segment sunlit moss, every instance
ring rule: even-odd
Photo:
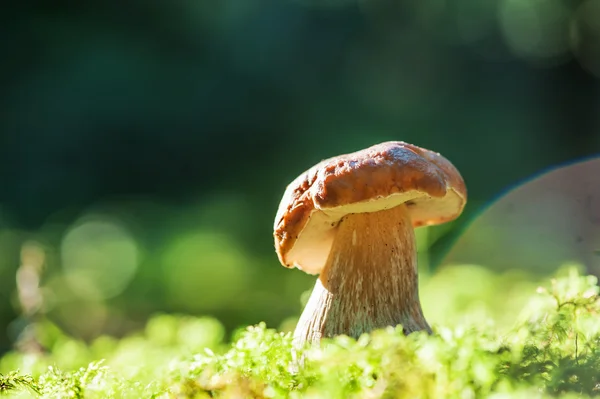
[[[456,265],[440,269],[432,276],[425,278],[420,290],[421,301],[427,319],[434,324],[441,324],[449,326],[467,325],[478,325],[482,328],[486,321],[493,322],[500,330],[512,327],[516,319],[515,309],[521,309],[530,299],[530,293],[535,290],[536,284],[532,277],[523,272],[512,271],[501,274],[475,265]]]
[[[57,340],[50,353],[36,355],[15,353],[7,354],[0,363],[0,391],[10,398],[212,398],[421,398],[511,398],[594,397],[599,390],[600,354],[596,345],[600,341],[599,292],[596,277],[581,275],[577,267],[566,267],[551,281],[538,289],[520,288],[528,297],[522,309],[491,305],[502,290],[502,283],[517,280],[469,266],[446,271],[432,287],[443,288],[450,305],[444,308],[449,315],[459,318],[473,310],[454,297],[465,289],[465,284],[458,284],[467,274],[477,278],[484,288],[475,290],[487,312],[487,316],[477,313],[481,324],[452,323],[447,325],[434,324],[434,334],[415,333],[405,337],[400,327],[377,330],[356,340],[343,336],[323,341],[321,345],[307,348],[293,348],[291,334],[268,329],[264,323],[241,330],[227,349],[223,347],[223,328],[216,319],[169,315],[157,315],[149,321],[143,334],[136,334],[123,339],[101,338],[88,346],[64,336]],[[495,317],[511,311],[515,324],[501,331],[494,326]]]

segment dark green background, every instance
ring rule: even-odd
[[[120,295],[102,301],[103,321],[93,323],[97,302],[76,297],[50,305],[43,313],[73,334],[86,338],[105,332],[120,334],[138,326],[149,314],[159,311],[215,314],[230,327],[265,320],[273,326],[299,311],[299,294],[311,286],[313,278],[278,267],[272,244],[272,222],[281,195],[288,181],[322,158],[352,151],[386,140],[403,140],[443,153],[462,172],[469,190],[469,204],[459,226],[507,187],[554,165],[597,153],[600,145],[600,29],[589,15],[600,8],[579,2],[503,1],[392,1],[192,0],[167,2],[137,0],[84,2],[16,2],[0,11],[0,346],[6,349],[21,327],[13,322],[19,313],[14,278],[22,242],[34,240],[47,251],[42,283],[53,296],[70,289],[51,280],[61,281],[61,242],[70,225],[91,211],[119,220],[134,236],[145,254],[132,281]],[[231,291],[229,301],[202,307],[202,294],[173,301],[164,281],[170,278],[159,253],[177,237],[196,228],[223,239],[240,250],[243,278],[248,282]],[[219,263],[198,265],[213,271],[189,276],[207,279],[203,286],[218,292],[228,280],[219,276]],[[439,240],[430,247],[432,258],[437,260],[452,240]]]

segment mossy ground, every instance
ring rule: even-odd
[[[268,329],[262,324],[242,329],[235,334],[230,345],[224,342],[224,330],[219,322],[211,318],[159,315],[150,320],[143,332],[121,339],[102,337],[88,344],[66,337],[50,323],[41,323],[36,327],[38,339],[49,351],[38,353],[7,353],[0,362],[0,391],[11,398],[247,398],[466,398],[489,397],[497,398],[592,397],[600,393],[600,306],[596,277],[582,275],[573,267],[537,290],[531,285],[516,285],[499,275],[467,268],[458,268],[445,276],[444,283],[432,282],[436,292],[443,286],[443,303],[425,303],[432,314],[440,313],[432,335],[417,333],[405,337],[399,328],[376,331],[357,340],[342,336],[325,342],[319,347],[293,353],[290,334]],[[472,290],[466,292],[464,285],[465,269],[470,276],[479,271]],[[518,286],[526,299],[516,309],[515,294],[508,294]],[[423,297],[436,297],[425,289]],[[303,358],[300,366],[294,355]],[[476,290],[480,286],[486,287],[485,292]]]

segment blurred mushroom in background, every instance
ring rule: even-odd
[[[600,275],[600,157],[578,162],[551,170],[510,190],[494,202],[467,226],[443,260],[441,264],[479,264],[498,270],[519,269],[534,272],[550,272],[564,264],[572,262],[585,265],[587,271],[596,275]]]

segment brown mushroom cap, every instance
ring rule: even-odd
[[[439,224],[453,220],[460,215],[466,202],[466,187],[458,170],[445,158],[439,154],[404,142],[385,142],[360,151],[324,160],[302,174],[288,185],[280,204],[274,223],[274,234],[276,251],[282,264],[287,267],[296,267],[310,274],[320,273],[330,252],[336,226],[346,214],[375,212],[406,204],[415,227]]]

